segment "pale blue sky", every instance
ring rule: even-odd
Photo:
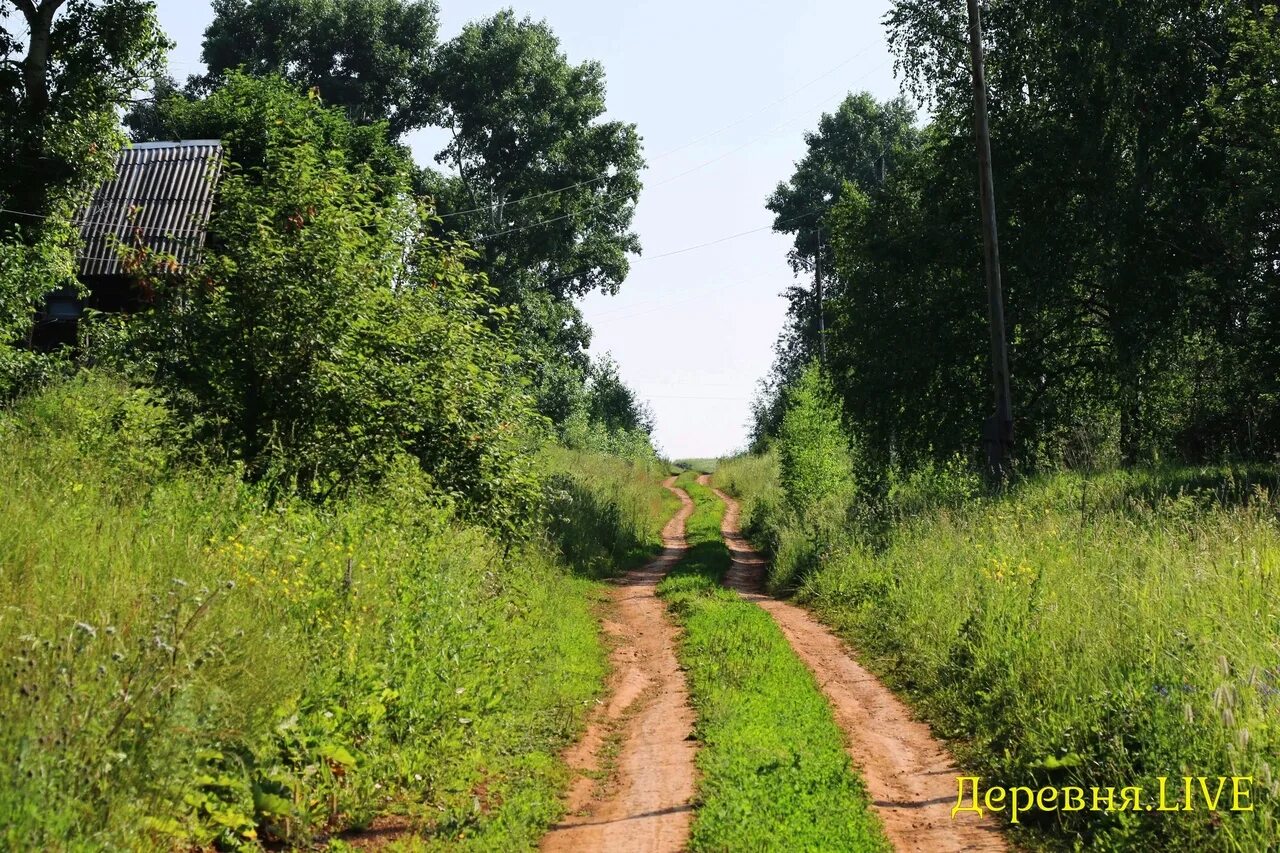
[[[802,134],[849,91],[868,90],[881,100],[898,94],[881,24],[890,0],[794,0],[786,3],[733,0],[647,0],[617,4],[595,0],[522,0],[514,3],[441,0],[442,40],[451,37],[467,22],[512,5],[518,13],[549,21],[571,61],[597,59],[607,71],[609,117],[637,123],[649,163],[634,225],[648,257],[754,230],[758,232],[666,258],[638,258],[618,297],[588,296],[582,307],[595,332],[593,353],[613,352],[625,380],[650,402],[657,417],[657,442],[671,458],[722,455],[744,445],[754,384],[769,368],[786,305],[778,295],[793,279],[785,260],[788,238],[771,233],[764,199],[803,153]],[[157,0],[161,20],[177,46],[170,63],[179,80],[199,69],[200,40],[212,13],[206,0]],[[424,132],[411,139],[418,162],[431,162],[438,138]]]

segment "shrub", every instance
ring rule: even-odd
[[[804,519],[842,512],[855,493],[852,460],[848,441],[842,428],[839,405],[828,381],[818,366],[814,364],[808,367],[788,394],[787,407],[780,426],[777,442],[782,489],[795,512]]]
[[[476,255],[467,246],[431,236],[431,219],[408,200],[406,167],[377,143],[381,128],[354,128],[345,117],[273,78],[259,80],[233,74],[217,92],[199,103],[174,102],[178,125],[222,133],[231,161],[222,180],[203,262],[173,276],[164,257],[131,258],[147,273],[143,285],[156,288],[156,308],[143,318],[129,360],[149,366],[183,420],[195,425],[195,438],[243,465],[250,480],[267,480],[319,499],[379,480],[393,459],[405,454],[417,460],[439,490],[456,499],[463,514],[509,531],[522,529],[536,511],[539,494],[532,458],[542,427],[512,359],[507,312],[489,307],[494,294],[483,277],[468,270]]]

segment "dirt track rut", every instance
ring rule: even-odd
[[[765,560],[747,544],[739,530],[737,502],[719,490],[714,491],[727,507],[721,530],[733,558],[726,584],[770,613],[802,660],[811,669],[832,706],[836,720],[846,735],[849,753],[861,771],[889,839],[897,850],[948,853],[955,851],[1003,851],[1009,849],[995,821],[966,814],[951,818],[950,811],[956,800],[958,772],[943,743],[933,737],[927,725],[915,720],[906,705],[855,660],[843,642],[803,608],[763,594]],[[709,478],[704,476],[698,482],[709,486]]]
[[[605,851],[622,853],[681,850],[687,841],[695,783],[693,721],[684,677],[675,655],[677,632],[656,594],[656,585],[687,551],[684,526],[694,507],[687,494],[674,486],[674,476],[663,485],[682,499],[682,508],[663,530],[664,549],[660,556],[643,567],[625,574],[610,590],[613,605],[603,627],[614,644],[609,696],[590,722],[586,734],[565,756],[570,767],[578,772],[569,794],[569,816],[544,836],[543,851]],[[614,768],[601,786],[594,780],[615,737],[620,744]]]

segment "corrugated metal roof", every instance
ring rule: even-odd
[[[114,177],[100,186],[78,220],[83,244],[78,261],[81,276],[112,276],[124,274],[116,245],[144,245],[156,251],[174,255],[182,266],[197,260],[205,242],[206,230],[212,211],[214,192],[222,163],[222,147],[218,140],[198,140],[183,142],[138,144],[117,154]]]

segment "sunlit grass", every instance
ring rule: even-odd
[[[1029,813],[1037,843],[1084,843],[1108,849],[1268,849],[1280,835],[1280,727],[1280,534],[1276,503],[1264,484],[1275,483],[1275,470],[1264,468],[1153,469],[1088,476],[1060,475],[1022,484],[1006,497],[942,503],[916,515],[902,515],[881,549],[844,543],[826,551],[798,595],[853,641],[868,662],[894,686],[908,693],[940,734],[957,739],[963,764],[992,785],[1140,786],[1153,793],[1159,776],[1254,776],[1252,813]],[[769,490],[769,483],[737,473],[734,485]],[[756,527],[770,527],[757,512]]]
[[[593,608],[600,587],[574,575],[549,543],[504,544],[485,531],[459,524],[409,465],[393,473],[382,489],[323,508],[301,503],[268,503],[232,471],[174,469],[148,399],[118,383],[91,378],[51,389],[0,416],[0,667],[0,847],[7,849],[157,849],[252,846],[272,839],[303,846],[392,810],[407,815],[413,831],[434,842],[491,850],[529,848],[561,811],[559,795],[566,778],[557,752],[577,734],[606,671]],[[578,457],[573,464],[595,479],[596,535],[623,544],[605,549],[608,556],[653,547],[664,504],[658,478]],[[579,572],[599,572],[598,554],[591,552]],[[610,510],[608,493],[628,501]]]
[[[687,670],[693,705],[698,716],[695,733],[702,745],[697,759],[700,778],[690,848],[694,850],[884,850],[889,849],[872,814],[864,787],[852,769],[830,709],[813,678],[767,612],[720,585],[730,557],[719,532],[724,505],[689,472],[678,481],[692,496],[697,509],[686,527],[691,551],[659,586],[659,591],[685,628],[679,655]]]

